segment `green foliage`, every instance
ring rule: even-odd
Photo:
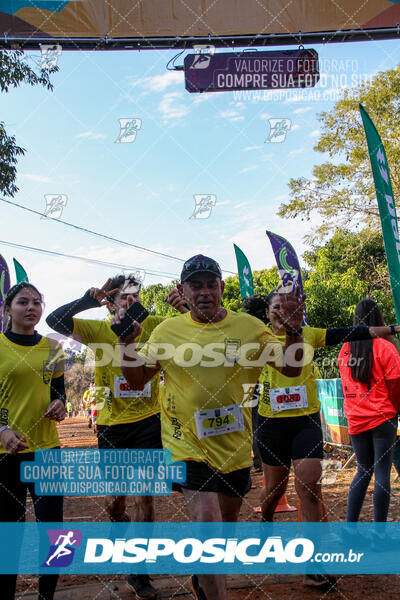
[[[32,86],[37,85],[41,85],[49,90],[53,90],[53,86],[50,81],[50,75],[58,71],[58,67],[54,67],[50,69],[41,69],[37,74],[27,63],[23,57],[23,51],[19,50],[2,50],[0,53],[0,91],[6,94],[9,90],[10,86],[15,88],[24,83]],[[8,136],[6,132],[4,122],[0,121],[0,192],[5,196],[13,197],[18,192],[18,188],[15,184],[17,174],[16,165],[18,161],[18,156],[25,154],[25,150],[17,145],[14,136]]]
[[[312,250],[303,254],[307,264],[311,268],[304,282],[304,289],[307,296],[307,315],[309,324],[316,327],[332,328],[352,325],[355,306],[359,301],[368,296],[375,300],[381,309],[386,323],[396,322],[382,238],[378,233],[365,229],[359,234],[346,231],[337,231],[330,241],[322,246],[314,246]],[[341,346],[334,347],[317,350],[315,356],[323,378],[340,377],[336,361]]]
[[[279,281],[278,270],[276,266],[271,268],[253,272],[254,294],[267,294],[275,288]],[[242,304],[240,292],[239,277],[236,275],[225,279],[225,285],[224,294],[222,300],[222,305],[226,308],[236,312],[240,311],[242,308]]]
[[[8,136],[5,130],[3,122],[0,122],[0,192],[7,196],[13,197],[17,193],[18,188],[15,184],[17,174],[16,165],[18,160],[18,156],[25,154],[25,150],[16,145],[15,136]]]
[[[155,284],[142,288],[141,293],[141,302],[150,313],[151,314],[159,316],[172,316],[177,314],[177,311],[164,301],[165,297],[172,288],[176,287],[177,281],[173,281],[169,284],[165,285],[159,284]]]
[[[380,306],[386,322],[393,322],[395,318],[382,237],[381,235],[365,228],[359,235],[348,231],[337,231],[330,241],[323,246],[314,246],[312,250],[304,254],[304,258],[307,264],[311,268],[304,282],[304,289],[307,296],[307,313],[310,324],[314,326],[330,327],[347,326],[352,324],[352,318],[355,306],[360,300],[368,296],[374,299]]]
[[[399,120],[400,88],[400,66],[395,69],[380,73],[370,82],[362,84],[356,88],[343,91],[343,98],[336,103],[334,109],[320,114],[321,134],[314,150],[323,154],[328,153],[330,160],[314,167],[312,179],[301,177],[289,181],[290,195],[289,202],[280,206],[279,215],[286,218],[294,218],[299,217],[303,220],[310,220],[313,213],[318,213],[322,218],[322,224],[315,229],[308,239],[322,238],[339,227],[357,226],[360,224],[376,231],[380,230],[379,215],[365,135],[359,112],[358,103],[363,104],[381,136],[386,152],[389,164],[392,168],[391,175],[395,199],[400,194],[400,174],[397,169],[400,159],[400,138],[393,133],[398,130]]]
[[[80,361],[73,364],[71,368],[65,372],[65,385],[67,401],[71,401],[74,410],[78,410],[84,391],[88,389],[91,382],[94,378],[94,369],[93,365],[88,365]]]

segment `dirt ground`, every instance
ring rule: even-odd
[[[249,576],[228,576],[229,600],[302,600],[306,597],[312,600],[325,600],[326,592],[302,586],[302,576],[285,576],[281,575]],[[90,600],[133,599],[135,595],[126,588],[125,576],[116,575],[94,576],[86,575],[74,576],[60,576],[56,596],[56,600]],[[328,594],[331,599],[352,600],[377,600],[389,600],[399,598],[400,575],[347,575],[338,579],[337,591]],[[339,472],[335,482],[324,484],[323,491],[329,521],[345,521],[347,492],[355,470],[354,464]],[[108,516],[104,509],[104,497],[65,497],[64,502],[64,521],[108,521]],[[97,439],[92,430],[88,428],[86,418],[74,417],[63,422],[58,426],[62,447],[77,448],[95,448]],[[163,522],[188,520],[182,496],[177,492],[168,497],[157,497],[155,501],[156,519]],[[171,576],[154,576],[154,585],[160,592],[161,598],[172,599],[178,597],[183,600],[191,598],[188,576]],[[262,482],[262,474],[252,471],[253,487],[244,500],[240,516],[241,521],[258,522],[260,517],[253,509],[259,504],[259,495]],[[37,597],[36,587],[37,576],[18,576],[17,598],[29,600]],[[400,521],[400,481],[393,484],[389,521]],[[369,521],[373,520],[372,499],[372,486],[370,486],[360,520]],[[298,501],[291,476],[287,496],[289,503],[298,508]],[[297,521],[297,511],[276,514],[276,521]],[[334,450],[327,457],[345,462],[346,456]],[[27,520],[34,520],[32,506],[28,499]],[[133,499],[128,497],[128,508]]]

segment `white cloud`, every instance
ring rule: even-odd
[[[152,77],[149,77],[139,81],[139,85],[141,85],[151,91],[155,91],[159,92],[163,91],[169,87],[175,85],[184,83],[184,75],[182,71],[168,71],[160,75],[156,75]]]
[[[235,122],[244,120],[244,116],[240,115],[237,110],[229,109],[228,109],[221,112],[220,111],[220,116],[227,119],[232,122]]]
[[[164,119],[172,119],[181,118],[185,116],[190,112],[188,106],[179,101],[183,95],[182,93],[178,92],[169,92],[164,95],[159,105],[159,109]]]
[[[320,135],[320,131],[317,129],[313,130],[309,135],[309,137],[318,137]]]
[[[239,114],[236,110],[230,109],[223,111],[220,114],[221,117],[226,118],[232,118],[238,116]]]
[[[295,95],[292,95],[285,98],[284,104],[290,104],[298,102],[306,102],[307,100],[308,99],[301,94],[297,92],[295,92]]]
[[[312,107],[308,106],[306,107],[301,107],[296,109],[292,111],[294,115],[295,114],[302,114],[310,111],[311,109],[312,111]]]
[[[294,131],[300,128],[301,127],[297,124],[293,125],[292,125],[290,129],[290,131]]]
[[[43,183],[51,183],[53,180],[47,176],[45,176],[37,174],[30,174],[26,173],[28,174],[23,174],[19,175],[21,178],[28,179],[28,180]]]
[[[87,132],[82,132],[75,136],[75,138],[83,138],[95,140],[96,139],[105,139],[107,136],[104,134],[99,133],[95,133],[91,131],[85,131]]]
[[[259,165],[251,165],[239,171],[239,173],[244,173],[255,170],[259,168]]]
[[[304,153],[306,151],[305,148],[298,148],[293,150],[288,153],[288,157],[290,158],[297,155]]]
[[[217,99],[214,97],[216,96],[211,93],[202,93],[198,94],[193,94],[189,97],[194,97],[193,99],[193,103],[197,105],[198,104],[205,102],[206,101],[213,100]]]
[[[250,151],[260,149],[264,147],[260,145],[253,145],[255,146],[250,146],[243,148],[243,151]]]
[[[265,120],[270,119],[272,115],[268,113],[263,113],[261,114],[260,115],[260,119]]]

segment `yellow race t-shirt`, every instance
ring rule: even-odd
[[[320,402],[318,398],[316,379],[312,362],[314,353],[314,348],[325,347],[326,329],[315,328],[308,326],[303,326],[303,341],[305,350],[304,365],[300,374],[298,377],[287,377],[275,369],[268,366],[264,368],[259,381],[262,385],[260,396],[258,411],[261,416],[270,418],[273,417],[284,417],[301,416],[315,413],[320,410]],[[307,408],[289,408],[282,410],[272,410],[270,390],[278,388],[291,388],[304,385],[307,398]],[[285,336],[277,336],[281,343],[285,344]],[[272,333],[271,329],[267,326],[267,330]]]
[[[120,353],[118,336],[111,330],[110,321],[105,321],[73,318],[74,325],[73,336],[90,348],[95,353],[95,388],[97,411],[97,425],[113,425],[136,422],[151,416],[159,412],[159,379],[157,375],[140,390],[134,389],[127,384],[120,368]],[[143,321],[141,333],[135,341],[142,344],[148,340],[153,329],[166,318],[150,315]]]
[[[164,371],[165,389],[160,399],[163,447],[172,451],[174,461],[189,460],[207,463],[221,472],[226,473],[250,466],[251,462],[252,431],[251,426],[251,404],[252,392],[266,360],[275,356],[282,361],[282,344],[268,331],[260,320],[245,313],[235,313],[229,310],[225,318],[217,323],[204,324],[194,321],[189,313],[165,321],[154,330],[149,340],[140,353],[149,367],[157,362]]]
[[[0,426],[7,425],[13,430],[24,436],[28,449],[21,451],[25,453],[43,449],[53,448],[60,445],[55,421],[43,416],[51,401],[51,379],[63,375],[63,354],[60,344],[43,336],[35,346],[22,346],[11,341],[2,333],[0,339]],[[0,444],[0,453],[6,453],[4,447]]]

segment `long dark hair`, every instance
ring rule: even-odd
[[[350,361],[352,378],[356,381],[367,384],[371,382],[372,375],[373,355],[373,339],[359,341],[350,341]],[[371,326],[384,326],[384,322],[382,314],[377,304],[371,299],[367,298],[359,302],[355,308],[354,319],[354,325]]]
[[[43,296],[36,287],[32,284],[28,282],[23,281],[11,287],[8,292],[4,300],[3,307],[3,324],[6,324],[6,327],[3,326],[5,330],[11,329],[11,317],[8,317],[6,313],[6,307],[10,307],[13,300],[19,292],[23,289],[28,288],[34,290],[39,296],[43,303]]]
[[[269,324],[269,320],[265,313],[269,308],[274,297],[278,295],[278,291],[275,289],[266,295],[262,294],[257,294],[247,298],[243,300],[243,308],[245,312],[262,320],[265,324]]]

